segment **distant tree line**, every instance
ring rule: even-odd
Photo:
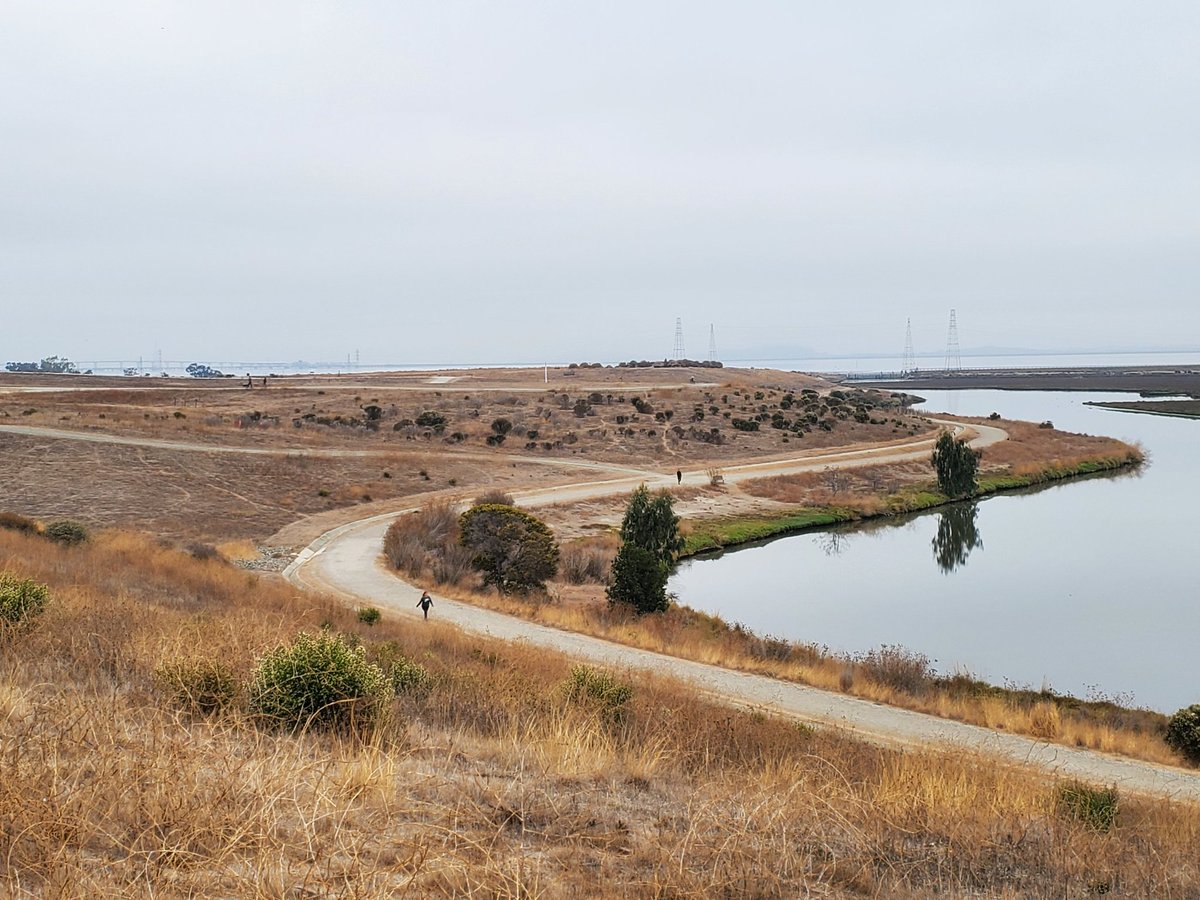
[[[676,360],[648,361],[632,361],[618,363],[618,367],[635,367],[642,368],[646,367],[665,368],[671,368],[675,367],[682,368],[723,368],[723,363],[715,360],[708,360],[704,361],[684,359]]]
[[[66,357],[52,356],[43,359],[39,362],[8,362],[5,366],[6,371],[25,373],[80,374],[74,363]]]
[[[225,377],[222,372],[205,364],[197,363],[192,363],[187,366],[185,370],[188,375],[197,378],[220,378]]]
[[[715,360],[703,361],[684,359],[672,360],[650,361],[646,360],[621,362],[616,364],[616,367],[628,367],[645,368],[649,367],[666,368],[676,367],[683,368],[723,368],[723,363]],[[598,362],[569,363],[568,369],[607,368],[611,367]]]

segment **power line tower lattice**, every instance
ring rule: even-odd
[[[681,318],[677,318],[676,322],[674,344],[672,360],[681,360],[685,358],[682,322]]]
[[[945,365],[946,371],[951,372],[960,371],[962,366],[955,309],[951,309],[950,314]]]
[[[905,343],[902,362],[902,374],[909,374],[915,371],[915,356],[913,342],[911,323],[911,319],[906,319],[906,332]]]
[[[712,362],[716,362],[717,358],[717,350],[715,338],[715,326],[710,323],[710,335],[708,353],[708,361]]]

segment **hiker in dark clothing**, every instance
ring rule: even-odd
[[[681,484],[682,478],[682,474],[681,470],[677,470],[677,484]]]
[[[429,610],[433,603],[432,599],[428,593],[429,592],[423,592],[417,604],[423,611],[425,620],[427,619]]]

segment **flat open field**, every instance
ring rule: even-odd
[[[244,388],[241,380],[99,378],[82,376],[0,376],[0,508],[42,517],[73,517],[91,524],[132,526],[177,539],[264,539],[294,520],[340,510],[366,516],[397,500],[441,491],[464,497],[488,487],[525,488],[617,473],[663,474],[843,446],[896,440],[931,431],[931,426],[888,392],[843,390],[801,374],[713,369],[591,369],[503,370],[282,378]]]
[[[1153,367],[1109,367],[995,369],[952,372],[940,371],[916,372],[902,378],[884,376],[877,380],[855,380],[854,385],[920,393],[921,389],[952,389],[1050,390],[1057,391],[1118,391],[1185,394],[1200,398],[1200,366],[1157,366]]]

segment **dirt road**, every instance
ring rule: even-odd
[[[262,448],[178,441],[102,432],[4,424],[0,426],[0,432],[32,437],[180,451],[261,456],[297,456],[321,458],[388,457],[405,454],[405,449],[360,450],[335,448]],[[803,454],[795,457],[724,467],[722,473],[727,481],[818,469],[828,465],[865,465],[885,461],[897,461],[918,458],[928,453],[935,439],[925,437],[878,447],[862,447]],[[606,462],[581,460],[561,457],[541,457],[528,454],[496,454],[456,452],[455,457],[575,468],[610,473],[621,473],[630,477],[598,483],[615,485],[608,493],[618,493],[625,489],[618,486],[628,482],[634,487],[643,481],[659,487],[674,483],[674,475],[660,474],[655,470]],[[975,446],[984,446],[1006,438],[1006,433],[999,428],[978,425],[970,427],[980,435],[971,443]],[[689,483],[707,482],[707,469],[685,472],[685,480]],[[934,422],[961,429],[956,423],[933,419]],[[564,495],[557,500],[578,499]]]

